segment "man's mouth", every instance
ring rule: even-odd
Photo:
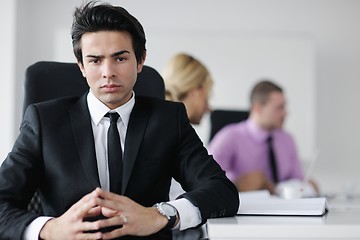
[[[104,91],[109,93],[117,91],[121,86],[117,84],[106,84],[104,85],[100,88],[104,90]]]

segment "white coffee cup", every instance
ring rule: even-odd
[[[303,189],[301,187],[289,186],[285,186],[279,189],[279,196],[282,198],[287,199],[302,198],[303,196]]]

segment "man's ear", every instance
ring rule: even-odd
[[[83,64],[81,62],[77,62],[77,64],[79,67],[80,71],[81,71],[84,78],[86,78],[85,70]]]
[[[257,113],[261,112],[261,110],[263,106],[261,103],[256,102],[252,104],[251,111],[253,112],[257,112]]]
[[[141,62],[138,62],[137,67],[137,71],[139,74],[142,70],[146,57],[146,50],[143,55],[143,58]]]

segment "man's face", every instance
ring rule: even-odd
[[[81,39],[81,46],[82,50],[83,64],[79,63],[78,64],[83,75],[86,78],[92,92],[97,98],[111,109],[117,108],[125,103],[131,98],[133,86],[134,86],[137,78],[137,73],[142,70],[143,62],[138,64],[136,58],[132,43],[131,35],[126,32],[106,31],[100,31],[98,32],[89,32],[84,34]]]
[[[267,129],[271,129],[282,128],[284,123],[287,112],[286,111],[286,101],[283,93],[279,92],[274,92],[270,93],[268,101],[263,105],[261,105],[259,113],[260,113],[260,118],[263,126]]]

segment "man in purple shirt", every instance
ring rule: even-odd
[[[302,167],[299,161],[294,141],[291,135],[286,132],[282,127],[286,116],[286,101],[282,88],[269,81],[260,81],[253,89],[250,96],[251,106],[250,116],[248,120],[226,126],[217,133],[209,145],[209,152],[212,153],[215,159],[226,172],[227,177],[234,182],[239,191],[247,191],[265,189],[269,190],[271,193],[275,193],[275,187],[277,183],[293,179],[301,180],[303,177]],[[275,169],[272,170],[269,153],[270,149],[269,140],[270,136],[272,139],[272,146],[275,157]]]

